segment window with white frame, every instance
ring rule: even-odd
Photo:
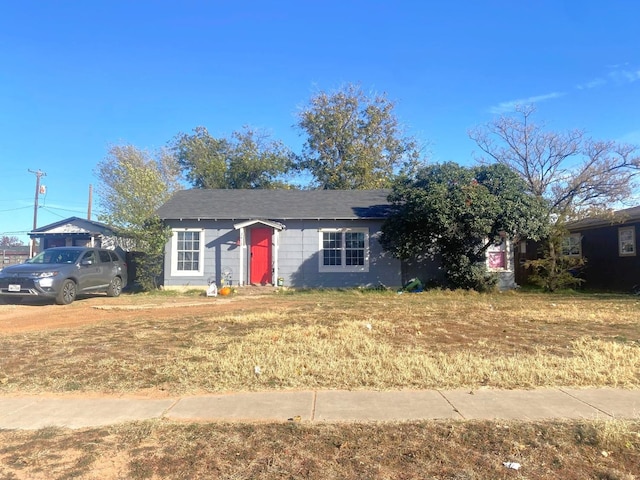
[[[319,270],[323,272],[367,272],[369,269],[369,236],[368,229],[364,228],[345,228],[343,229],[320,229],[319,234],[320,247]]]
[[[203,275],[203,259],[204,235],[203,230],[174,230],[172,240],[172,275]]]
[[[581,247],[581,243],[582,235],[579,233],[575,233],[563,238],[562,243],[561,250],[563,256],[568,256],[582,257]]]
[[[629,227],[622,227],[618,229],[619,249],[619,256],[636,256],[636,250],[635,229],[634,225]]]
[[[486,249],[487,265],[487,269],[490,271],[504,271],[509,270],[508,253],[508,242],[506,238],[502,237],[501,239],[494,242]]]

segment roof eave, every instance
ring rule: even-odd
[[[338,221],[361,220],[386,220],[387,217],[275,217],[271,220],[282,221],[305,220],[319,221],[323,220]],[[182,217],[160,217],[161,220],[166,221],[182,221],[186,220],[205,221],[239,221],[252,219],[255,217],[246,217],[242,216],[238,217],[201,217],[203,216],[195,217],[184,216]]]

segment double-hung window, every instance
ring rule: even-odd
[[[486,263],[488,271],[510,271],[510,266],[509,258],[510,250],[510,241],[505,237],[501,237],[500,239],[490,244],[486,251]]]
[[[319,270],[322,272],[367,272],[369,269],[369,236],[368,229],[364,228],[345,228],[343,229],[320,229],[319,234],[320,247]]]
[[[204,243],[203,234],[203,230],[174,230],[172,241],[172,275],[203,275],[203,247]]]
[[[582,257],[581,244],[582,235],[579,233],[574,233],[567,236],[562,239],[562,255],[567,256]]]
[[[635,229],[634,225],[629,227],[622,227],[618,229],[619,251],[620,256],[636,256],[636,248]]]

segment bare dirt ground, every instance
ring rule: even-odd
[[[274,294],[276,290],[271,287],[255,287],[249,286],[238,289],[238,293],[226,297],[220,296],[216,297],[196,296],[186,297],[131,295],[124,294],[117,298],[111,298],[104,295],[85,296],[66,306],[56,305],[51,302],[37,299],[25,299],[21,304],[0,304],[0,334],[12,334],[33,331],[44,331],[62,328],[72,328],[88,326],[108,321],[120,321],[132,318],[141,319],[149,318],[158,319],[173,317],[178,309],[181,315],[197,315],[213,308],[220,312],[258,308],[266,308],[282,303],[284,298]]]

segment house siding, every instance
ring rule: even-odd
[[[633,286],[640,284],[640,257],[637,252],[638,244],[638,234],[640,234],[640,221],[635,222],[611,225],[595,228],[580,230],[572,230],[572,233],[580,233],[582,237],[581,243],[582,255],[587,261],[581,273],[581,277],[585,279],[585,287],[590,288],[617,291],[630,291]],[[630,227],[635,227],[636,255],[622,256],[619,253],[618,232],[619,228]]]
[[[504,270],[489,271],[497,276],[496,287],[500,290],[508,290],[516,288],[515,259],[514,251],[516,246],[512,240],[506,240],[507,249],[505,258],[506,264]]]
[[[377,239],[382,221],[368,220],[290,220],[283,222],[285,229],[279,232],[278,266],[277,277],[283,279],[284,285],[298,288],[311,287],[337,288],[342,287],[386,285],[397,286],[401,284],[401,273],[400,261],[384,251]],[[210,221],[182,220],[184,221],[171,220],[166,222],[173,229],[202,229],[204,236],[204,246],[203,271],[202,275],[178,276],[171,276],[172,254],[171,242],[167,245],[165,259],[165,287],[201,287],[213,282],[220,284],[223,270],[227,268],[232,270],[231,282],[238,286],[241,276],[246,284],[249,274],[249,263],[248,248],[243,249],[238,245],[239,231],[234,228],[235,221],[227,220]],[[319,272],[319,230],[325,228],[346,228],[367,228],[369,232],[369,272]],[[239,272],[240,258],[243,254],[244,273]],[[247,230],[247,245],[250,240],[250,226]]]
[[[174,251],[173,253],[170,240],[165,250],[166,255],[164,264],[165,278],[164,287],[201,287],[213,282],[219,283],[224,268],[228,266],[233,270],[232,282],[237,283],[238,277],[237,266],[239,262],[239,247],[235,244],[238,233],[234,230],[232,221],[206,222],[191,220],[184,220],[166,222],[170,228],[178,230],[199,230],[203,232],[200,240],[204,245],[204,255],[200,260],[203,264],[202,274],[171,276]]]
[[[379,231],[381,222],[359,220],[349,221],[307,221],[287,221],[287,229],[280,234],[280,259],[278,276],[283,278],[285,285],[297,287],[321,287],[334,288],[352,286],[373,286],[381,284],[392,286],[397,286],[401,284],[401,272],[400,261],[394,258],[388,253],[384,252],[378,240]],[[319,266],[319,230],[327,228],[367,228],[369,232],[369,272],[321,272]]]
[[[514,264],[513,255],[508,255],[507,258],[508,265],[507,270],[498,272],[491,272],[497,274],[497,280],[496,287],[499,290],[509,290],[517,287],[515,279],[515,270]]]

